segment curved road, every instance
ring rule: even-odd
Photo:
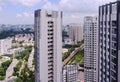
[[[82,44],[79,48],[75,49],[70,55],[70,56],[65,59],[63,63],[64,66],[69,62],[71,58],[73,58],[76,53],[84,48],[84,44]]]
[[[18,60],[17,59],[13,59],[12,63],[10,65],[6,71],[6,79],[7,79],[12,76],[13,72],[14,72],[13,68],[15,67],[18,62]]]
[[[34,48],[32,48],[32,50],[29,56],[28,63],[28,67],[31,69],[33,67],[32,62],[33,64],[34,54]]]

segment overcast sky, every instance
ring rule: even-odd
[[[34,16],[33,14],[36,9],[40,9],[53,10],[58,10],[63,11],[63,24],[76,23],[83,23],[83,20],[84,16],[88,16],[90,15],[97,16],[98,12],[98,7],[101,5],[111,2],[115,1],[117,0],[0,0],[0,24],[33,24],[34,22]]]

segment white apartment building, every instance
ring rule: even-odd
[[[11,53],[10,52],[10,48],[12,47],[12,39],[1,39],[0,42],[0,55],[7,54]]]
[[[36,10],[35,13],[35,82],[62,82],[62,34],[61,30],[62,22],[62,12],[58,11],[52,11],[40,10]]]
[[[64,65],[63,72],[63,82],[77,82],[78,72],[78,70],[77,65],[66,65],[65,67]]]
[[[96,71],[97,67],[97,55],[98,49],[97,51],[97,46],[98,38],[97,40],[98,36],[98,30],[97,21],[97,17],[87,16],[84,18],[84,81],[87,82],[96,82],[97,76],[96,77],[97,73]]]
[[[69,33],[69,38],[72,39],[73,43],[76,44],[78,42],[83,40],[83,27],[79,24],[70,24],[69,26],[69,30],[68,35]]]

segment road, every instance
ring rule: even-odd
[[[15,67],[18,62],[18,60],[17,59],[13,59],[12,63],[10,65],[6,71],[6,79],[7,79],[12,76],[13,72],[14,72],[13,68]]]
[[[82,44],[79,48],[75,49],[70,55],[70,56],[65,59],[63,63],[64,66],[69,62],[71,58],[73,58],[76,53],[84,48],[84,44]]]
[[[33,48],[29,56],[28,63],[28,67],[31,68],[34,66],[32,65],[33,63],[34,52],[34,48]]]

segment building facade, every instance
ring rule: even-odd
[[[97,71],[99,71],[98,82],[120,82],[120,0],[118,0],[118,1],[103,5],[99,7],[99,50],[98,48],[99,52],[99,62],[98,66],[99,70]]]
[[[86,16],[84,19],[84,81],[87,82],[98,82],[96,81],[97,77],[96,74],[97,76],[96,68],[97,70],[97,52],[98,54],[97,46],[98,36],[97,32],[98,33],[97,18],[98,17]]]
[[[64,45],[69,45],[73,44],[73,43],[72,39],[66,38],[64,40]]]
[[[76,43],[83,40],[83,27],[79,24],[71,24],[67,27],[69,27],[69,31],[68,34],[70,39],[72,39],[73,43],[73,44],[77,44]]]
[[[63,82],[77,82],[78,73],[77,69],[78,71],[77,66],[78,65],[66,65],[65,67],[64,65],[63,72]]]
[[[40,10],[36,10],[35,13],[35,82],[61,82],[62,80],[62,35],[61,31],[62,17],[62,12],[58,11],[50,11]]]
[[[10,54],[11,53],[10,49],[12,46],[12,39],[1,39],[0,42],[0,55],[3,54],[1,55],[6,54]]]

